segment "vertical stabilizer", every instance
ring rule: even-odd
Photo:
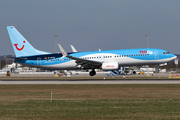
[[[37,50],[20,34],[16,29],[14,26],[7,26],[7,28],[11,42],[15,53],[16,57],[20,57],[31,56],[35,55],[48,54],[48,52],[45,52]]]

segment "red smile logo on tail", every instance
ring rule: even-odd
[[[18,44],[14,44],[14,45],[18,51],[19,51],[23,50],[24,46],[24,45],[20,48],[17,47]],[[25,41],[22,42],[25,43]]]

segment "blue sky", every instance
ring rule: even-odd
[[[0,6],[0,55],[6,55],[10,54],[15,55],[7,32],[6,26],[15,26],[18,31],[37,49],[49,52],[55,52],[55,44],[54,35],[58,34],[57,43],[61,44],[66,51],[70,52],[71,50],[69,45],[72,44],[79,51],[88,51],[102,49],[100,50],[121,49],[143,48],[147,47],[146,39],[145,35],[148,33],[150,35],[149,40],[149,48],[157,48],[164,49],[173,53],[180,53],[179,49],[180,39],[179,41],[180,25],[180,0],[2,0]]]

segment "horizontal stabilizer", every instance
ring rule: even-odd
[[[27,58],[23,58],[13,57],[6,57],[9,58],[21,60],[27,60]]]

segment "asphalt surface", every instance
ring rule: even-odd
[[[160,79],[162,80],[32,80],[34,81],[30,80],[19,81],[13,80],[2,80],[1,79],[0,84],[180,84],[180,80],[171,80],[173,79],[166,80]]]

